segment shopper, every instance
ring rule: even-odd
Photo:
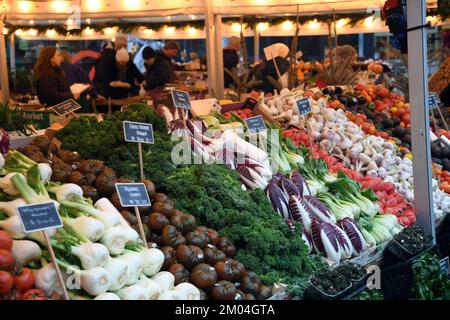
[[[172,61],[173,58],[176,57],[180,49],[179,43],[175,41],[168,41],[164,46],[162,50],[155,53],[155,59],[150,72],[147,77],[147,88],[150,90],[160,87],[164,87],[168,83],[173,83],[175,80],[175,74],[174,67]]]
[[[149,46],[146,46],[142,51],[142,58],[144,62],[145,72],[146,82],[148,83],[149,82],[149,78],[152,72],[153,68],[155,64],[156,57],[156,53],[154,49]]]
[[[127,37],[124,35],[118,35],[115,40],[114,46],[110,43],[106,44],[101,52],[95,66],[96,72],[95,71],[94,83],[98,93],[105,95],[111,78],[114,76],[116,63],[116,59],[115,58],[117,51],[123,48],[127,49]]]
[[[233,73],[233,69],[237,67],[239,63],[240,39],[240,38],[233,36],[228,39],[228,44],[223,50],[223,54],[224,76],[224,84],[225,88],[229,88],[230,86],[234,84],[234,79],[224,70],[228,70]]]
[[[34,71],[37,81],[37,92],[40,103],[45,104],[50,107],[70,99],[78,100],[81,96],[78,94],[72,94],[69,86],[61,66],[63,59],[56,47],[49,46],[42,49],[34,67]]]
[[[284,74],[289,70],[290,64],[287,58],[289,54],[289,49],[286,45],[281,43],[274,44],[277,48],[278,56],[274,59],[266,60],[265,58],[262,63],[256,66],[252,72],[251,75],[262,82],[262,85],[256,86],[255,89],[264,91],[266,93],[273,93],[276,88],[273,81],[279,82]]]
[[[115,57],[116,63],[113,68],[111,76],[108,80],[108,84],[105,90],[106,97],[109,97],[113,99],[120,99],[139,94],[139,89],[138,84],[144,83],[145,79],[134,63],[130,60],[130,56],[126,49],[122,48],[123,49],[118,50]]]

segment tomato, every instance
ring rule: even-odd
[[[12,287],[14,282],[13,277],[11,274],[5,271],[0,270],[0,295],[2,295],[6,294],[10,291]]]
[[[38,289],[33,289],[26,291],[20,298],[20,300],[48,300],[48,298],[42,290]]]
[[[22,268],[21,273],[15,276],[14,277],[14,284],[17,290],[21,292],[23,292],[29,290],[33,285],[35,281],[35,278],[33,272],[28,268]]]
[[[448,171],[442,171],[441,176],[443,178],[450,177],[450,172]]]
[[[4,249],[5,250],[10,251],[12,247],[12,239],[10,235],[6,232],[2,230],[0,230],[0,249]]]
[[[11,268],[12,268],[14,262],[14,258],[11,252],[4,249],[0,249],[0,270],[8,270]]]

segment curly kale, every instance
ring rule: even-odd
[[[291,285],[290,292],[294,294],[301,294],[310,276],[322,267],[322,263],[308,256],[307,248],[301,237],[301,229],[299,224],[293,233],[282,218],[274,212],[272,207],[261,190],[251,191],[246,191],[242,189],[238,174],[222,165],[194,165],[176,169],[168,179],[166,185],[169,193],[177,208],[194,215],[200,224],[215,228],[220,235],[228,237],[238,249],[236,258],[248,268],[258,274],[265,283],[270,284],[277,282],[283,282]]]

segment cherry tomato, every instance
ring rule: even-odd
[[[8,293],[11,289],[13,285],[14,281],[13,276],[9,273],[5,271],[0,270],[0,295],[4,295]]]
[[[12,268],[14,262],[14,258],[11,252],[4,249],[0,249],[0,270],[8,270]]]
[[[20,300],[48,300],[48,298],[42,290],[38,289],[31,289],[22,294],[22,295],[20,298]]]
[[[23,268],[19,274],[15,276],[14,277],[14,284],[17,290],[19,290],[21,293],[30,289],[33,285],[35,281],[35,278],[33,272],[28,268]]]

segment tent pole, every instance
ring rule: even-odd
[[[205,0],[205,6],[206,10],[205,15],[206,44],[207,58],[208,82],[208,88],[210,97],[214,97],[218,94],[217,81],[217,74],[216,70],[217,61],[215,52],[215,33],[214,22],[213,5],[212,0]]]
[[[15,34],[13,33],[11,33],[10,38],[10,62],[11,74],[15,74],[16,70],[16,66],[15,47]]]
[[[10,93],[9,90],[9,85],[8,72],[6,52],[5,37],[3,33],[4,23],[4,14],[0,18],[0,80],[1,96],[0,98],[1,102],[5,104],[9,102]]]
[[[430,137],[429,132],[430,128],[428,106],[428,77],[427,54],[427,31],[425,27],[420,29],[408,32],[408,65],[409,87],[413,157],[414,199],[417,218],[417,224],[423,228],[425,232],[433,236],[433,240],[435,243],[435,219],[433,207],[432,178],[430,143]],[[424,25],[426,24],[426,4],[425,0],[411,0],[407,2],[407,14],[408,28]]]
[[[224,63],[223,59],[222,40],[222,15],[214,15],[215,33],[215,37],[214,46],[216,57],[216,97],[218,99],[224,99]]]
[[[260,60],[259,49],[260,51],[260,33],[258,29],[257,24],[254,29],[254,62],[256,62]]]

